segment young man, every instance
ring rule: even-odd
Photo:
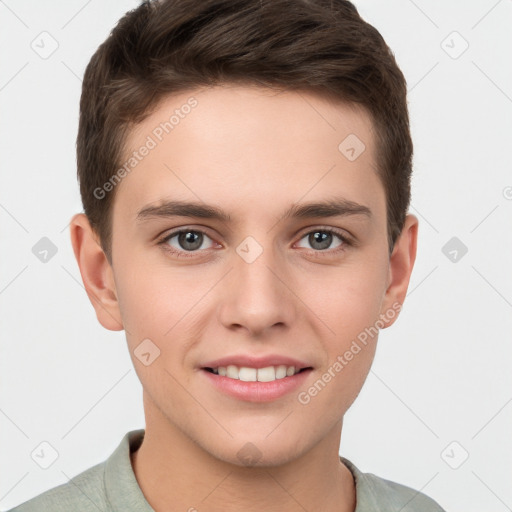
[[[100,323],[109,330],[124,329],[133,363],[144,390],[145,430],[128,432],[109,459],[14,509],[20,511],[309,511],[338,512],[442,511],[438,504],[420,492],[363,472],[338,454],[344,415],[361,389],[373,360],[379,330],[395,322],[405,297],[416,253],[418,219],[408,213],[412,149],[409,130],[405,81],[381,35],[361,19],[352,3],[339,0],[165,0],[148,2],[127,14],[93,56],[84,76],[77,149],[79,178],[85,213],[72,217],[71,239],[83,281]]]

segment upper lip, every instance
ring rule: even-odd
[[[272,354],[258,357],[245,354],[238,355],[233,355],[220,358],[206,363],[201,366],[203,368],[211,368],[226,367],[230,365],[234,365],[238,367],[263,368],[271,366],[277,366],[282,365],[289,366],[293,366],[298,369],[302,369],[311,367],[311,365],[303,361],[290,357],[282,355],[276,355]]]

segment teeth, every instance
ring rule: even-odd
[[[235,365],[229,365],[226,367],[220,367],[212,369],[213,373],[230,378],[248,382],[269,382],[286,377],[292,376],[300,371],[293,366],[280,365],[276,366],[271,366],[259,369],[247,367],[238,367]]]
[[[258,380],[257,378],[258,370],[254,368],[242,367],[239,370],[239,375],[238,376],[239,380],[250,382],[254,382]]]
[[[285,365],[281,365],[277,367],[276,366],[275,377],[278,379],[285,378],[283,377],[287,376],[287,368]]]
[[[238,368],[234,365],[228,365],[226,369],[226,376],[230,378],[237,379],[239,378],[239,372]]]
[[[257,370],[257,380],[260,382],[270,382],[276,380],[276,372],[274,366],[269,366],[271,367],[261,368]],[[242,381],[242,368],[240,371],[240,378]]]

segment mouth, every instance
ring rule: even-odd
[[[289,396],[295,391],[306,384],[314,368],[311,364],[311,359],[300,359],[283,354],[256,354],[240,353],[225,356],[215,360],[205,361],[198,367],[206,382],[216,390],[221,393],[237,400],[248,402],[268,402]]]
[[[301,368],[296,366],[280,365],[259,368],[231,365],[226,366],[212,367],[204,367],[202,369],[212,374],[230,379],[248,382],[271,382],[292,377],[298,374],[312,370],[312,367],[305,367]]]
[[[313,368],[304,366],[280,365],[270,366],[266,365],[258,368],[249,366],[239,366],[231,364],[224,366],[207,366],[201,368],[201,373],[212,387],[223,394],[240,401],[260,403],[265,402],[271,402],[290,395],[306,383]]]

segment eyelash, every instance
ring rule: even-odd
[[[318,232],[332,234],[338,237],[342,242],[340,246],[334,249],[317,250],[311,249],[307,251],[312,251],[315,256],[324,257],[335,256],[344,251],[349,247],[356,244],[338,230],[334,228],[325,228],[316,228],[302,234],[299,241],[306,237],[308,235]],[[179,258],[188,258],[195,257],[197,254],[208,249],[192,251],[177,250],[169,246],[168,242],[177,235],[189,232],[200,233],[210,238],[206,232],[199,229],[186,228],[182,228],[167,234],[157,242],[157,245],[161,245],[167,251]]]

